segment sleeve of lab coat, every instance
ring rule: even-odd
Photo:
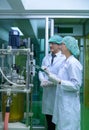
[[[41,81],[45,81],[46,80],[44,72],[39,71],[39,75],[38,73],[39,79]]]
[[[39,70],[38,77],[39,75],[39,80],[42,81],[43,81],[47,80],[47,76],[44,72],[40,71]],[[42,65],[40,66],[45,66],[46,58],[45,56],[42,62]]]
[[[82,66],[78,66],[78,64],[70,64],[72,65],[68,67],[68,72],[67,70],[68,74],[68,80],[61,80],[61,84],[63,89],[69,91],[75,91],[79,90],[82,84]]]

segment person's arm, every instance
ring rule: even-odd
[[[45,73],[40,71],[39,71],[38,75],[39,77],[40,82],[41,81],[45,81],[46,80],[45,75]]]
[[[64,90],[72,91],[76,91],[80,89],[80,87],[82,84],[82,65],[81,67],[77,65],[79,64],[77,64],[75,65],[71,64],[73,65],[69,66],[68,72],[68,76],[69,76],[68,80],[61,80],[61,84]]]
[[[68,73],[68,78],[69,76],[68,80],[65,80],[61,79],[56,75],[50,72],[46,69],[45,70],[46,74],[48,74],[49,79],[53,82],[57,84],[61,84],[63,89],[69,91],[74,91],[79,90],[82,83],[82,68],[77,65],[71,64],[73,65],[69,66]]]

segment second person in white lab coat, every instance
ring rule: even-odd
[[[71,36],[65,36],[62,41],[61,48],[62,53],[66,56],[66,59],[59,70],[58,75],[55,75],[48,71],[47,69],[46,71],[48,74],[50,80],[56,83],[57,83],[56,95],[55,102],[54,110],[53,115],[53,120],[52,120],[56,125],[56,130],[80,130],[80,119],[81,121],[80,112],[80,97],[79,99],[80,88],[82,84],[82,69],[83,69],[81,64],[77,58],[79,54],[79,48],[77,42],[75,38]]]

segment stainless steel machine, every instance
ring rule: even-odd
[[[26,48],[12,48],[11,46],[7,46],[7,48],[4,48],[0,49],[0,55],[1,61],[0,72],[1,82],[0,87],[1,101],[1,105],[0,122],[0,130],[31,130],[32,128],[32,115],[33,117],[32,108],[32,93],[33,83],[34,71],[34,67],[33,63],[34,61],[33,54],[34,56],[33,49],[33,45],[30,45],[30,38],[28,38],[28,47]],[[23,70],[25,74],[24,76],[23,72],[19,73],[18,72],[18,68],[16,68],[15,63],[15,57],[20,55],[25,55],[26,57],[26,62]],[[13,67],[12,65],[13,63]],[[23,120],[25,121],[22,121]]]

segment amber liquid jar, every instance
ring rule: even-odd
[[[21,93],[12,93],[10,97],[11,97],[10,109],[10,113],[9,122],[14,122],[21,121],[24,117],[24,106],[25,94]],[[2,119],[4,120],[6,108],[7,97],[8,98],[6,93],[4,91],[2,94]]]

